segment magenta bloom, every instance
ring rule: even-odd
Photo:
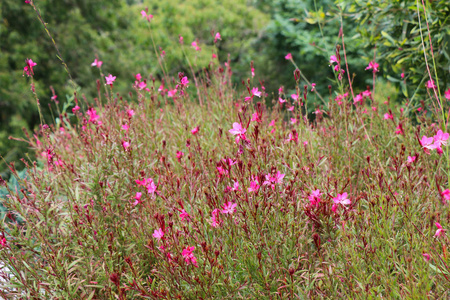
[[[27,65],[24,68],[24,73],[28,74],[27,75],[27,76],[31,76],[34,75],[33,67],[37,65],[37,64],[30,59],[27,59],[26,62]]]
[[[335,55],[331,55],[330,58],[329,62],[331,63],[329,64],[338,63],[339,63]]]
[[[253,179],[250,183],[250,187],[248,188],[248,192],[257,192],[259,190],[260,186],[257,180]]]
[[[94,122],[98,120],[99,118],[99,116],[94,108],[89,108],[87,112],[86,113],[89,117],[89,122]]]
[[[1,238],[0,239],[0,247],[2,248],[7,247],[7,242],[5,237]]]
[[[280,97],[279,96],[279,101],[281,104],[287,102],[287,100],[283,99]]]
[[[321,194],[320,190],[316,190],[312,191],[308,198],[308,199],[313,206],[318,206],[318,205],[321,200]]]
[[[373,70],[374,74],[375,73],[379,71],[378,67],[379,69],[379,64],[374,61],[370,61],[368,67],[367,66],[365,70]]]
[[[230,133],[234,135],[240,135],[245,134],[246,130],[246,129],[242,127],[241,123],[239,123],[235,122],[234,124],[233,122],[233,128],[229,130]]]
[[[285,174],[283,174],[278,171],[277,172],[273,177],[271,174],[267,174],[266,177],[265,175],[266,181],[264,181],[263,185],[271,185],[271,189],[275,189],[275,184],[282,184],[283,180],[283,179],[285,176]]]
[[[177,89],[172,89],[174,90],[169,90],[168,93],[168,97],[174,97],[176,95],[177,91]]]
[[[449,138],[449,133],[445,133],[441,130],[439,130],[434,137],[434,143],[439,147],[443,145],[447,145],[447,141]]]
[[[252,88],[251,93],[253,95],[259,97],[261,97],[261,91],[259,91],[257,87],[253,87],[255,88]]]
[[[219,211],[220,213],[219,209],[215,209],[212,211],[211,226],[215,228],[220,226],[221,222],[219,218]]]
[[[153,15],[149,14],[147,14],[147,12],[143,10],[141,12],[142,18],[144,18],[149,22],[153,19]]]
[[[438,229],[436,231],[434,237],[438,237],[436,238],[440,237],[441,234],[445,231],[440,224],[441,223],[436,222],[435,224]]]
[[[91,66],[94,67],[100,68],[102,65],[104,63],[96,58],[92,64],[91,62]]]
[[[291,60],[292,58],[292,54],[290,53],[288,53],[285,57],[286,60]]]
[[[163,238],[164,234],[163,230],[160,228],[159,228],[155,230],[152,236],[157,239],[160,240]]]
[[[449,89],[445,91],[445,98],[448,100],[450,100],[450,87]]]
[[[200,51],[201,49],[198,45],[196,41],[195,41],[191,43],[191,45],[196,51]]]
[[[354,103],[355,105],[359,103],[362,104],[363,100],[362,94],[357,94],[359,95],[356,95],[354,99]]]
[[[422,254],[426,262],[427,261],[428,262],[431,258],[429,254],[428,253],[424,253]]]
[[[218,31],[215,35],[214,42],[215,43],[219,40],[221,40],[221,36],[219,32]]]
[[[180,151],[177,151],[176,154],[176,156],[179,162],[181,161],[181,159],[184,155],[184,153]]]
[[[299,100],[298,99],[298,95],[296,94],[291,94],[291,98],[295,101]]]
[[[106,84],[110,85],[112,87],[115,80],[116,80],[116,76],[112,76],[110,73],[108,76],[105,76],[106,82]]]
[[[181,79],[181,83],[183,86],[187,86],[187,85],[189,82],[188,78],[185,76]]]
[[[199,126],[195,127],[191,130],[191,132],[194,136],[195,135],[199,132]]]
[[[394,117],[392,117],[394,116],[388,113],[385,113],[384,115],[384,119],[387,120],[392,119],[392,121]]]
[[[134,198],[135,199],[135,203],[134,201],[133,206],[135,206],[140,203],[142,203],[141,198],[142,194],[141,192],[137,192]]]
[[[347,205],[351,204],[351,202],[348,198],[347,199],[348,195],[345,191],[343,194],[337,194],[337,197],[333,198],[334,203],[336,204]]]
[[[125,150],[126,150],[130,147],[130,143],[126,141],[122,141],[122,145],[124,149]]]
[[[430,89],[436,88],[436,86],[433,80],[429,80],[429,82],[428,80],[426,86],[429,90]]]
[[[130,118],[135,115],[135,113],[133,109],[128,109],[127,112],[128,117]]]
[[[416,156],[408,156],[407,161],[408,164],[412,164],[416,159]]]
[[[182,221],[188,221],[190,220],[190,216],[183,208],[179,216],[180,217]]]
[[[184,258],[187,265],[192,264],[196,267],[198,267],[197,260],[193,253],[193,252],[195,249],[195,247],[193,245],[192,247],[188,247],[183,250],[182,253],[183,258]]]
[[[223,214],[233,214],[236,210],[236,208],[237,204],[229,201],[228,202],[222,205],[223,210],[222,208],[221,213]]]
[[[75,114],[79,109],[80,111],[80,108],[77,104],[72,110],[72,112]]]

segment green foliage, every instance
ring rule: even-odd
[[[129,81],[137,72],[146,75],[151,74],[158,82],[163,76],[163,70],[171,74],[197,72],[208,65],[213,51],[218,52],[219,60],[226,61],[228,53],[232,53],[232,61],[238,65],[235,72],[239,74],[249,73],[251,57],[255,56],[253,41],[269,18],[243,0],[145,1],[138,1],[42,0],[35,3],[48,29],[67,64],[75,84],[92,104],[93,98],[98,96],[95,80],[100,77],[99,69],[89,66],[97,55],[103,62],[102,74],[118,76],[113,90],[127,96],[133,89]],[[34,80],[46,123],[53,124],[58,110],[50,99],[52,95],[50,85],[54,88],[60,102],[64,102],[66,95],[73,96],[74,88],[56,52],[54,45],[39,21],[33,8],[22,1],[9,0],[0,2],[1,19],[0,30],[0,110],[2,122],[0,128],[0,153],[7,162],[16,161],[27,153],[26,144],[8,140],[8,136],[24,137],[21,128],[34,130],[39,121],[36,103],[30,91],[30,79],[22,76],[25,59],[30,58],[37,63]],[[141,17],[140,11],[147,7],[154,18],[150,25]],[[215,48],[211,31],[220,31],[222,38]],[[190,45],[197,38],[203,51],[196,53]],[[183,50],[178,41],[179,33],[184,37],[185,45]],[[0,165],[2,176],[6,174],[5,165]],[[167,53],[163,60],[160,56],[161,49]],[[187,60],[191,62],[192,68],[187,64]],[[104,92],[101,87],[101,98]]]
[[[338,1],[343,7],[348,18],[357,24],[356,29],[360,35],[361,47],[367,49],[377,46],[377,61],[382,62],[383,69],[389,80],[396,82],[401,82],[403,96],[410,99],[414,94],[417,102],[422,99],[428,98],[425,85],[429,78],[426,66],[427,61],[434,81],[438,79],[441,92],[448,87],[450,78],[450,55],[449,51],[450,35],[450,25],[449,18],[450,8],[447,1],[443,0],[437,1],[425,1],[425,12],[421,0],[416,1],[406,0],[384,1],[349,1],[342,0]],[[429,34],[433,45],[434,63],[432,59]],[[405,73],[405,80],[400,80],[400,73]],[[429,32],[428,32],[426,20],[428,21]],[[425,61],[424,46],[427,59]],[[434,72],[436,66],[437,79]],[[365,60],[372,60],[370,56]]]

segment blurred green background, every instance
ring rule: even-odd
[[[208,66],[214,46],[213,32],[219,31],[223,39],[216,44],[220,61],[224,62],[230,54],[236,87],[242,88],[241,82],[250,76],[250,63],[254,60],[256,75],[254,83],[263,80],[268,94],[275,93],[281,84],[290,90],[295,87],[292,64],[283,57],[290,52],[305,76],[317,84],[322,95],[327,95],[329,83],[335,87],[333,71],[328,66],[328,58],[335,53],[335,44],[341,44],[339,33],[342,19],[348,60],[351,72],[356,74],[354,83],[357,93],[372,84],[372,72],[364,70],[376,51],[376,60],[380,63],[379,84],[401,103],[406,98],[416,101],[427,100],[425,84],[428,79],[420,34],[419,25],[426,29],[425,16],[421,3],[416,1],[278,0],[173,0],[157,1],[111,0],[107,1],[89,0],[38,0],[34,1],[55,40],[77,86],[90,102],[96,95],[96,80],[100,78],[99,69],[90,66],[97,55],[103,62],[102,69],[105,75],[110,73],[117,77],[114,89],[126,98],[132,87],[136,73],[159,80],[163,74],[153,47],[152,36],[159,53],[165,50],[164,67],[172,77],[182,70],[190,77],[190,70],[179,42],[179,35],[184,36],[185,52],[197,72]],[[30,78],[22,76],[25,59],[30,58],[37,63],[34,80],[46,123],[54,123],[55,103],[50,100],[53,88],[61,103],[75,91],[73,86],[32,6],[21,0],[1,0],[0,5],[0,155],[4,158],[0,163],[0,176],[9,177],[5,162],[15,162],[18,169],[22,168],[19,158],[30,155],[26,143],[8,139],[9,136],[24,137],[22,127],[32,132],[40,122],[35,100],[30,90]],[[429,24],[442,95],[449,84],[449,2],[441,1],[426,2],[426,13]],[[150,28],[139,12],[146,8],[154,16]],[[189,45],[195,39],[203,50],[197,53]],[[425,30],[425,48],[429,49],[429,43]],[[432,63],[430,50],[427,50],[428,63]],[[399,79],[402,72],[406,74],[405,81]],[[422,19],[418,22],[418,12]]]

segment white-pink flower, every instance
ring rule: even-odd
[[[222,205],[222,208],[221,213],[224,214],[233,214],[236,210],[236,208],[237,204],[229,201],[226,202],[226,203]]]
[[[351,202],[348,198],[348,194],[345,192],[342,194],[337,194],[337,195],[333,200],[335,204],[347,205],[351,204]]]
[[[164,234],[163,230],[160,228],[159,228],[155,230],[152,236],[157,239],[160,240],[163,238]]]

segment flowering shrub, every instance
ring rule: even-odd
[[[339,91],[330,90],[327,104],[315,107],[314,121],[306,116],[308,100],[318,96],[315,86],[301,80],[300,71],[295,71],[296,93],[288,97],[281,87],[272,108],[266,107],[263,100],[268,98],[263,85],[248,79],[244,93],[232,88],[230,60],[223,64],[214,59],[202,75],[178,74],[178,78],[168,78],[160,85],[140,74],[128,79],[108,74],[103,87],[99,84],[96,105],[75,97],[72,112],[59,115],[60,123],[41,125],[36,133],[28,138],[29,145],[39,156],[38,162],[27,162],[27,176],[21,176],[10,166],[19,183],[13,187],[3,181],[5,214],[0,224],[0,260],[4,266],[0,294],[3,298],[58,299],[223,299],[319,298],[342,299],[359,297],[418,298],[448,296],[450,286],[446,231],[449,221],[448,158],[446,124],[435,123],[424,111],[415,112],[419,126],[403,113],[405,107],[374,102],[371,91],[343,91],[344,73],[337,47],[335,61]],[[127,80],[135,89],[130,103],[114,92],[114,84]],[[27,63],[29,77],[40,66]],[[368,67],[375,75],[376,61]]]

